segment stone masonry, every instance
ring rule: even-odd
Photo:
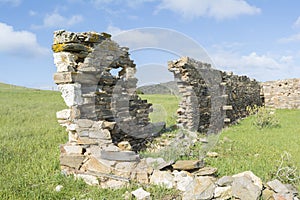
[[[300,109],[300,79],[285,79],[287,80],[271,81],[270,81],[262,83],[262,93],[264,97],[264,100],[265,106],[274,108],[285,109]]]
[[[227,199],[233,197],[243,199],[251,194],[251,199],[257,199],[263,195],[261,180],[251,172],[246,172],[230,177],[223,177],[218,180],[213,176],[217,169],[205,168],[203,160],[173,161],[166,161],[161,158],[140,158],[137,152],[144,148],[146,142],[157,136],[164,127],[164,123],[150,124],[149,115],[152,106],[146,100],[142,100],[135,92],[137,80],[135,76],[136,66],[129,56],[128,48],[121,47],[111,39],[109,34],[92,32],[76,33],[61,30],[55,32],[53,45],[54,61],[58,71],[54,75],[54,80],[57,85],[68,108],[56,113],[58,122],[65,127],[69,135],[68,142],[60,147],[60,164],[63,173],[71,174],[91,185],[99,185],[103,188],[115,188],[123,186],[132,181],[162,185],[171,188],[175,188],[183,192],[183,199]],[[210,65],[184,57],[176,61],[169,62],[169,70],[173,72],[182,98],[178,111],[178,124],[187,130],[208,133],[216,133],[222,129],[224,124],[231,123],[247,115],[246,106],[262,105],[261,90],[259,83],[244,76],[239,76],[213,69]],[[288,190],[278,193],[276,187],[281,184],[275,181],[267,187],[270,191],[270,195],[296,196],[295,192]],[[188,136],[181,132],[180,140],[184,143]]]
[[[246,106],[252,107],[253,105],[262,106],[262,100],[260,94],[261,87],[257,81],[251,79],[246,76],[238,76],[231,73],[220,71],[212,68],[210,64],[200,62],[187,57],[184,57],[178,60],[169,62],[169,70],[174,73],[182,99],[179,106],[178,112],[178,123],[189,130],[205,133],[218,133],[223,127],[223,125],[234,122],[239,119],[247,116]]]
[[[138,154],[135,152],[142,149],[146,142],[162,128],[163,124],[155,125],[149,122],[149,114],[151,105],[145,100],[141,100],[135,93],[137,80],[134,76],[136,68],[132,60],[130,60],[127,48],[120,47],[115,42],[110,39],[110,35],[103,33],[99,34],[94,32],[82,33],[74,33],[61,30],[54,33],[54,43],[52,47],[54,54],[54,61],[57,67],[57,73],[54,74],[54,80],[61,92],[68,109],[57,112],[57,117],[60,124],[66,128],[69,134],[69,140],[66,144],[61,146],[61,151],[60,162],[63,170],[67,173],[83,174],[88,175],[94,174],[117,179],[123,180],[132,176],[136,176],[137,172],[141,172],[141,176],[148,176],[148,172],[141,163]],[[113,173],[115,175],[123,175],[117,178],[109,175]]]

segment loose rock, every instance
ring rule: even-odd
[[[131,192],[132,195],[136,197],[137,200],[148,200],[152,199],[150,197],[150,193],[146,191],[142,188],[138,188],[137,190]]]

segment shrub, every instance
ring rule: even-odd
[[[275,109],[267,108],[263,106],[261,107],[259,107],[255,105],[256,106],[251,107],[247,107],[247,112],[252,115],[254,115],[253,125],[260,129],[267,128],[271,128],[278,127],[279,125],[279,121],[275,113]]]

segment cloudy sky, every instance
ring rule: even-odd
[[[131,55],[138,67],[137,75],[142,80],[140,84],[169,80],[172,75],[167,73],[165,69],[168,61],[190,53],[194,56],[205,52],[215,68],[233,72],[242,75],[247,75],[261,81],[300,77],[300,0],[164,0],[53,0],[45,1],[23,0],[0,0],[0,82],[36,88],[52,88],[53,84],[52,75],[55,71],[51,49],[53,31],[60,29],[78,32],[92,31],[112,33],[114,39],[131,48]],[[195,44],[203,50],[191,53]],[[172,33],[170,37],[162,37],[168,33]],[[137,45],[137,41],[144,43]],[[139,48],[148,46],[153,48]]]

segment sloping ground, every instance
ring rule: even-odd
[[[127,190],[130,192],[138,188],[138,185],[131,185],[127,188],[116,190],[107,190],[94,187],[88,186],[82,181],[75,180],[71,177],[67,178],[61,174],[59,163],[59,145],[67,142],[67,132],[57,123],[55,113],[65,108],[65,104],[60,96],[59,92],[37,90],[8,85],[0,83],[0,161],[1,165],[0,170],[0,199],[90,199],[124,199],[123,195]],[[166,196],[173,197],[176,192],[152,185],[148,190],[152,193],[154,199],[162,199]],[[60,192],[55,191],[56,186],[62,185],[63,187]]]
[[[88,186],[81,181],[75,181],[72,177],[68,178],[60,174],[59,163],[59,145],[67,142],[67,133],[56,121],[55,113],[65,107],[59,92],[35,90],[8,85],[0,84],[0,159],[1,163],[0,172],[0,199],[89,199],[124,199],[123,194],[127,191],[134,191],[138,185],[131,185],[127,188],[111,191]],[[221,134],[219,142],[211,151],[219,152],[219,157],[206,159],[209,164],[218,168],[219,176],[236,174],[243,171],[250,170],[265,181],[271,180],[280,165],[281,156],[288,152],[291,156],[289,161],[285,161],[281,167],[290,166],[298,167],[295,173],[299,174],[300,164],[300,125],[299,121],[300,110],[277,110],[281,127],[270,129],[258,129],[252,125],[253,117],[247,118],[240,123],[227,129]],[[174,191],[152,186],[147,189],[152,195],[153,199],[162,199],[173,196]],[[54,190],[59,185],[64,186],[59,193]],[[166,99],[166,105],[170,105],[172,99]],[[299,181],[294,183],[300,188]],[[161,106],[167,108],[161,100]],[[175,97],[173,101],[178,101]],[[195,151],[200,150],[195,147]]]
[[[276,178],[277,171],[286,172],[290,172],[289,176],[284,176],[278,177],[287,183],[294,183],[300,190],[300,125],[299,120],[300,114],[300,110],[277,110],[276,114],[279,119],[279,127],[275,128],[269,128],[259,129],[253,125],[254,116],[249,117],[238,124],[224,130],[220,136],[218,144],[209,150],[219,152],[219,157],[207,159],[208,164],[217,167],[220,176],[238,173],[242,171],[250,170],[263,179],[264,182]],[[297,179],[298,176],[298,180],[288,181],[288,179]]]
[[[150,85],[142,86],[137,89],[139,91],[143,93],[144,94],[168,94],[177,95],[178,93],[178,89],[177,85],[175,81],[172,81],[164,83]]]

